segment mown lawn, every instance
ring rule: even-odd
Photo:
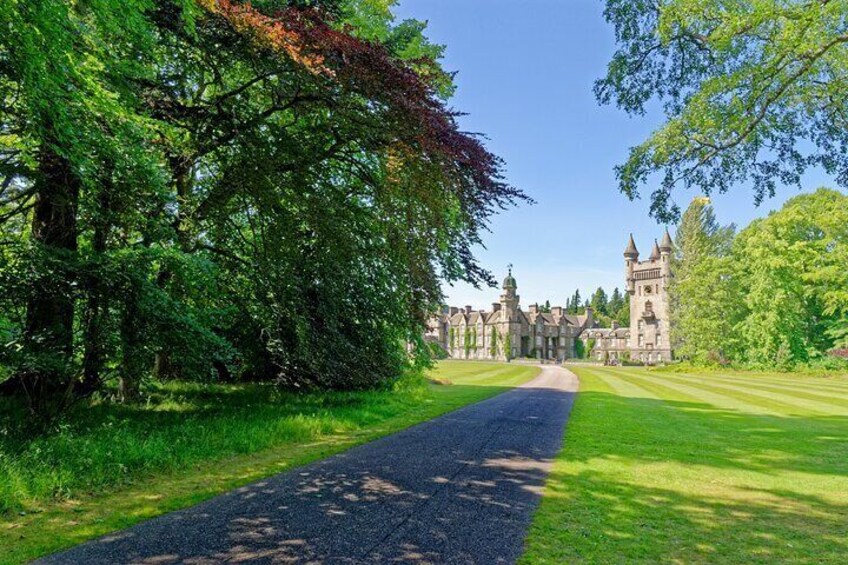
[[[788,375],[680,374],[641,369],[576,367],[582,386],[568,427],[564,449],[558,457],[529,536],[523,563],[848,563],[848,377],[820,378]]]
[[[7,433],[0,436],[0,563],[19,563],[199,501],[241,485],[380,437],[496,394],[531,379],[539,370],[529,366],[445,361],[430,375],[438,384],[422,380],[406,382],[395,391],[351,393],[281,394],[271,387],[171,385],[158,390],[146,405],[126,407],[105,403],[77,411],[60,433],[26,443]]]

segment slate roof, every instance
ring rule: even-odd
[[[673,247],[672,241],[669,233],[667,228],[660,244],[660,250],[665,251],[671,251]]]
[[[659,246],[656,240],[655,240],[654,244],[650,258],[650,260],[657,260],[661,257],[660,252]]]
[[[629,239],[628,244],[624,252],[624,256],[638,256],[639,253],[636,247],[635,242],[631,232]]]

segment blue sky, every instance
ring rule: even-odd
[[[643,140],[662,122],[662,114],[631,118],[613,106],[598,106],[592,92],[593,81],[602,75],[615,46],[612,30],[602,17],[603,0],[401,0],[395,11],[398,17],[428,20],[428,37],[447,46],[444,67],[457,72],[458,91],[451,104],[468,115],[462,119],[463,129],[487,134],[489,148],[506,160],[508,180],[538,202],[534,205],[522,205],[496,217],[485,240],[487,249],[477,250],[482,264],[500,280],[512,262],[523,305],[548,300],[559,305],[579,287],[582,294],[603,285],[608,291],[623,286],[623,252],[628,234],[632,231],[640,251],[649,252],[653,238],[661,236],[663,228],[647,215],[650,187],[644,188],[645,199],[631,202],[617,191],[613,167],[625,159],[629,147]],[[751,190],[741,186],[724,195],[714,195],[713,201],[719,221],[743,226],[799,193],[797,187],[787,187],[757,208]],[[498,299],[499,289],[477,290],[463,283],[443,288],[450,304],[483,307]],[[811,173],[805,181],[805,190],[836,184],[822,173]],[[684,205],[695,195],[681,192],[676,197]]]

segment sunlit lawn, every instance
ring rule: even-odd
[[[170,385],[157,391],[145,406],[127,407],[105,404],[78,411],[61,433],[26,443],[5,434],[0,437],[0,563],[19,563],[168,511],[186,506],[257,479],[349,448],[490,396],[531,379],[539,370],[529,366],[445,361],[430,375],[443,384],[409,383],[392,392],[336,393],[296,395],[278,393],[271,387]]]
[[[557,461],[529,535],[524,563],[848,563],[848,377],[819,378],[787,375],[679,374],[632,368],[574,368],[581,380],[581,391],[569,424],[565,445]]]

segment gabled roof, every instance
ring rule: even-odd
[[[462,323],[466,320],[464,312],[459,312],[450,318],[450,324],[453,325],[458,325]]]
[[[487,313],[484,314],[484,322],[487,324],[493,324],[499,322],[501,318],[501,310],[493,312]]]

